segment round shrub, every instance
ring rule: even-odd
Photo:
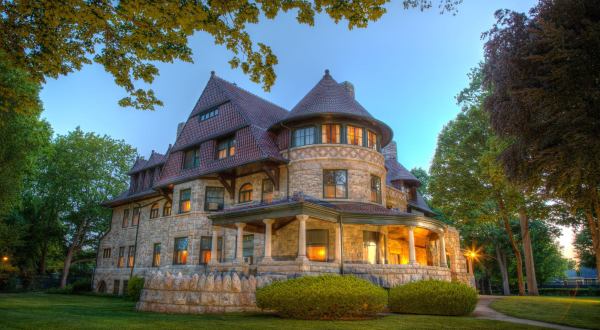
[[[471,313],[475,309],[478,299],[477,291],[465,284],[457,282],[450,282],[435,280],[426,280],[422,281],[414,282],[392,288],[389,293],[389,307],[391,311],[398,313],[440,315],[466,315]]]
[[[127,290],[127,295],[128,299],[135,301],[139,301],[144,285],[144,278],[139,276],[134,276],[128,281]]]
[[[384,310],[387,302],[387,291],[365,280],[352,276],[320,275],[322,276],[307,276],[285,281],[278,281],[257,290],[256,299],[259,308],[273,310],[283,317],[301,319],[356,319],[369,318]]]

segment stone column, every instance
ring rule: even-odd
[[[265,230],[264,253],[263,262],[267,262],[272,261],[271,251],[272,231],[272,224],[273,224],[275,220],[273,219],[264,219],[263,221],[265,224]]]
[[[236,262],[238,263],[242,263],[244,262],[243,257],[243,233],[244,235],[243,228],[244,228],[246,224],[244,223],[236,223],[237,230],[237,234],[236,255]]]
[[[342,239],[341,235],[341,231],[338,225],[336,225],[335,228],[335,257],[334,262],[338,262],[337,263],[341,262],[341,253],[342,253],[341,249]]]
[[[302,262],[308,261],[307,257],[306,256],[306,220],[308,219],[308,215],[296,215],[296,219],[298,220],[299,224],[299,229],[298,235],[299,233],[298,246],[298,253],[297,260],[300,261],[304,261]]]
[[[447,268],[448,267],[446,255],[445,238],[445,232],[440,235],[440,266],[443,267]]]
[[[409,264],[412,265],[418,265],[416,258],[415,244],[414,237],[414,226],[408,226],[409,249]]]
[[[384,227],[380,227],[379,229],[379,233],[378,252],[378,264],[385,264],[386,257],[385,256],[385,249],[386,251],[385,242],[384,234],[385,236],[385,231]]]
[[[211,251],[210,264],[214,264],[218,263],[218,236],[219,228],[218,226],[214,226],[213,225],[212,230]]]

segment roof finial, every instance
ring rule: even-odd
[[[215,76],[215,72],[213,69],[211,72],[211,77]]]
[[[329,69],[326,69],[325,72],[325,76],[329,76],[330,74]]]

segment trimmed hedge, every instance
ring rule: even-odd
[[[144,278],[139,276],[132,276],[128,282],[127,291],[127,297],[131,300],[135,301],[139,301],[144,285]]]
[[[389,307],[391,311],[398,313],[435,315],[466,315],[471,313],[475,309],[478,299],[478,295],[476,290],[462,283],[456,282],[450,282],[435,280],[427,280],[423,281],[414,282],[392,288],[389,293]]]
[[[387,301],[387,293],[384,289],[377,286],[368,281],[352,276],[323,275],[319,276],[308,276],[282,281],[278,281],[257,290],[256,299],[259,308],[273,310],[283,317],[301,319],[356,319],[371,318],[385,309]]]

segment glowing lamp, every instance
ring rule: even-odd
[[[8,256],[3,256],[2,259],[3,262],[8,262],[9,259]]]

